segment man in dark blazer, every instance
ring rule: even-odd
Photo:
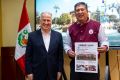
[[[60,78],[63,67],[63,44],[62,35],[60,33],[53,30],[51,30],[52,21],[52,17],[51,13],[47,12],[43,12],[42,14],[41,12],[40,21],[40,29],[30,33],[28,36],[28,43],[26,49],[25,61],[26,69],[27,76],[29,80],[59,80]]]

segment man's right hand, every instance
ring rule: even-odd
[[[75,52],[70,49],[70,50],[67,51],[68,56],[74,58],[75,56]]]
[[[33,74],[28,74],[27,76],[28,80],[33,80]]]

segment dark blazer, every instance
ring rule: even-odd
[[[30,33],[29,32],[28,39],[28,43],[26,49],[25,61],[26,63],[25,62],[26,68],[26,72],[27,74],[31,74],[32,73],[34,77],[33,76],[34,80],[46,80],[46,78],[49,78],[49,80],[56,80],[57,78],[57,72],[62,72],[63,66],[63,44],[62,35],[58,32],[51,30],[50,42],[48,52],[47,51],[45,47],[41,31],[41,29]]]

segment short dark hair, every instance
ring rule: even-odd
[[[79,2],[75,4],[74,9],[75,11],[76,9],[76,7],[80,5],[84,5],[87,11],[88,9],[88,5],[84,2]]]

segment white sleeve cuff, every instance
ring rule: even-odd
[[[103,42],[102,41],[101,46],[107,45],[106,46],[108,47],[107,52],[109,49],[109,42],[107,41]]]
[[[65,53],[67,54],[67,51],[71,49],[71,47],[67,46],[63,49],[65,49]]]

